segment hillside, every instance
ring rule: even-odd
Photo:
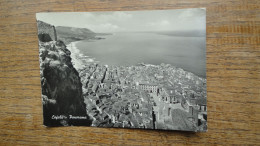
[[[54,28],[56,28],[56,29],[58,40],[61,40],[67,44],[74,41],[88,39],[95,39],[97,34],[92,31],[86,28],[80,28],[68,27],[62,26],[58,26]]]

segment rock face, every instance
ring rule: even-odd
[[[91,125],[91,121],[86,112],[86,106],[82,94],[82,86],[78,72],[76,71],[71,62],[70,52],[62,41],[53,41],[45,42],[39,41],[40,70],[41,77],[42,93],[43,109],[44,121],[44,125],[49,126],[58,126],[81,125]]]
[[[40,41],[44,42],[48,42],[53,40],[54,41],[58,40],[57,39],[56,31],[55,27],[47,23],[41,21],[37,21],[38,31],[38,37]]]

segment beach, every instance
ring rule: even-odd
[[[80,57],[80,51],[77,49],[76,44],[79,42],[71,42],[71,43],[67,45],[67,49],[71,52],[72,63],[73,65],[76,70],[84,68],[83,67],[83,63],[81,59],[79,59]]]
[[[84,69],[84,66],[88,63],[97,63],[100,61],[96,61],[95,58],[88,56],[87,56],[82,53],[81,52],[77,47],[77,44],[81,41],[74,41],[76,42],[71,42],[71,43],[67,45],[67,49],[70,50],[71,53],[72,63],[76,70]]]

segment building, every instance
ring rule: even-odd
[[[175,93],[175,90],[171,88],[162,87],[164,88],[162,88],[162,92],[161,97],[162,95],[162,100],[166,102],[167,103],[174,103],[172,104],[178,103],[178,101],[177,97]]]
[[[187,98],[186,101],[188,106],[190,117],[188,119],[196,125],[198,125],[199,109],[198,111],[199,106],[197,105],[197,101],[195,97],[193,96],[191,96]],[[191,95],[193,95],[192,93]]]
[[[136,85],[140,87],[139,88],[145,91],[147,91],[151,93],[157,93],[158,91],[158,85],[154,84],[146,84],[140,83],[142,84]]]
[[[201,112],[206,112],[207,110],[207,103],[206,98],[199,98],[199,100],[198,98],[196,102],[198,106],[198,110]]]

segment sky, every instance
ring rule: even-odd
[[[98,12],[59,12],[37,13],[35,18],[55,26],[67,26],[72,27],[87,28],[97,33],[127,32],[150,31],[206,31],[206,8],[193,8],[191,9],[163,10],[143,11],[120,11]]]

